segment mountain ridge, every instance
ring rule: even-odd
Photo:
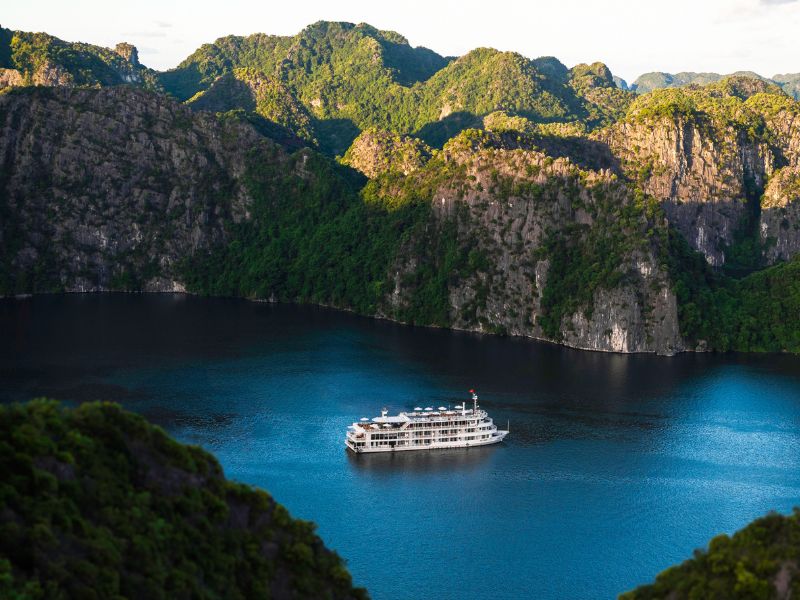
[[[104,86],[96,76],[91,85],[19,86],[0,95],[0,154],[5,168],[0,183],[0,293],[114,289],[167,290],[322,304],[410,323],[526,336],[593,350],[671,354],[683,350],[799,351],[800,335],[790,316],[800,305],[794,278],[800,250],[799,104],[772,83],[739,75],[707,85],[659,90],[641,96],[620,90],[604,63],[566,66],[552,56],[531,60],[517,53],[480,48],[454,60],[413,51],[402,36],[365,25],[317,22],[295,36],[226,37],[202,47],[165,80]],[[184,102],[164,92],[177,81],[205,85]],[[131,61],[133,50],[125,45],[119,49]]]
[[[726,78],[740,76],[763,80],[777,85],[796,100],[800,100],[800,73],[788,74],[777,74],[772,77],[768,78],[751,71],[737,71],[726,75],[712,72],[699,73],[695,72],[666,73],[654,71],[640,75],[630,86],[623,80],[618,80],[617,85],[622,89],[643,93],[647,93],[656,89],[687,86],[692,84],[703,85],[714,83]]]

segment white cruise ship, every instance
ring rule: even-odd
[[[508,431],[499,430],[485,411],[478,408],[478,395],[471,389],[473,405],[469,410],[465,403],[450,409],[444,407],[434,408],[415,408],[413,412],[402,412],[395,416],[388,416],[388,410],[382,409],[381,416],[370,419],[364,418],[348,427],[345,443],[348,448],[356,453],[385,452],[470,447],[498,443],[504,439]]]

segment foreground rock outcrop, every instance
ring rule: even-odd
[[[313,523],[295,520],[265,492],[226,480],[217,461],[201,449],[176,443],[159,428],[113,404],[91,403],[66,410],[53,401],[38,400],[25,405],[0,406],[0,469],[4,474],[0,493],[0,596],[7,598],[185,598],[366,599],[366,591],[354,587],[342,560],[315,535]]]
[[[797,560],[800,555],[800,511],[796,508],[793,514],[786,516],[773,513],[755,521],[732,536],[721,535],[711,540],[707,549],[697,550],[692,558],[659,574],[654,582],[621,595],[619,600],[651,600],[667,598],[678,600],[698,598],[772,598],[778,600],[788,600],[800,594],[800,567]]]

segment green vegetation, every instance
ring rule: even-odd
[[[504,111],[496,111],[486,115],[483,119],[483,128],[492,132],[501,133],[514,132],[531,135],[537,131],[536,125],[526,118],[518,115],[512,115]]]
[[[176,443],[160,429],[110,403],[92,403],[68,410],[51,401],[37,400],[25,405],[0,406],[0,531],[0,596],[22,600],[82,598],[267,598],[279,593],[298,598],[367,598],[364,590],[354,588],[341,558],[325,548],[311,523],[292,519],[286,510],[263,491],[226,481],[216,460],[201,449]]]
[[[570,70],[570,85],[583,101],[587,111],[584,121],[588,125],[613,123],[623,117],[634,99],[634,95],[625,90],[618,88],[610,71],[605,64],[597,62],[590,65],[584,64],[577,65]]]
[[[593,191],[593,214],[597,220],[592,226],[576,224],[553,233],[546,241],[539,254],[550,261],[546,286],[543,291],[541,303],[543,312],[540,322],[543,331],[550,339],[561,340],[562,319],[582,310],[591,317],[595,293],[600,289],[612,289],[627,282],[631,275],[624,266],[630,264],[630,257],[638,250],[649,249],[650,245],[663,243],[664,237],[655,225],[662,213],[656,203],[640,194],[634,200],[626,199],[623,190],[598,186]]]
[[[772,80],[776,82],[787,94],[795,99],[800,101],[800,73],[795,73],[793,74],[778,74],[773,76]]]
[[[176,68],[160,75],[166,89],[182,100],[187,99],[208,86],[220,75],[236,67],[250,67],[270,76],[277,76],[298,91],[317,93],[314,97],[324,98],[334,91],[331,84],[340,83],[347,90],[362,89],[366,86],[382,86],[396,81],[399,85],[409,85],[426,79],[447,64],[448,60],[425,48],[411,48],[406,39],[394,32],[381,31],[369,25],[319,21],[309,26],[295,36],[286,37],[257,34],[248,37],[228,36],[202,46]],[[356,78],[349,81],[347,76]]]
[[[796,509],[789,517],[774,513],[755,521],[732,536],[721,535],[711,540],[707,550],[697,550],[692,558],[659,574],[654,583],[640,587],[620,596],[620,600],[652,600],[666,598],[677,600],[692,599],[719,600],[788,598],[797,596],[800,591],[800,580],[797,576],[798,553],[800,549],[800,511]]]
[[[742,71],[725,76],[717,73],[702,73],[684,72],[673,74],[658,72],[647,73],[642,75],[632,84],[631,88],[639,94],[647,94],[657,89],[664,88],[682,87],[692,85],[706,85],[718,82],[722,79],[733,77],[744,77],[771,83],[779,87],[788,95],[796,100],[800,100],[800,74],[790,74],[776,75],[768,79],[754,72]]]
[[[800,312],[800,258],[759,271],[737,280],[712,270],[701,255],[691,250],[683,238],[677,232],[670,232],[669,268],[678,302],[679,320],[682,334],[692,341],[704,341],[709,347],[719,351],[772,352],[800,352],[800,325],[796,317]]]
[[[392,316],[406,323],[449,327],[453,320],[449,296],[450,284],[455,284],[468,265],[469,250],[459,236],[457,221],[448,220],[440,222],[433,222],[426,228],[425,235],[420,235],[421,231],[414,231],[410,236],[410,244],[403,248],[417,257],[417,265],[414,270],[404,275],[403,285],[411,291],[407,302],[393,311]]]
[[[380,174],[391,171],[399,171],[407,174],[421,167],[432,155],[432,149],[416,138],[370,129],[361,133],[341,159],[342,164],[348,165],[361,172],[368,177],[374,178]]]
[[[252,69],[237,69],[221,76],[206,90],[197,94],[186,103],[194,109],[218,112],[226,112],[238,109],[242,109],[248,113],[253,113],[283,128],[296,137],[312,145],[316,144],[313,119],[303,105],[299,103],[290,90],[280,82]]]
[[[545,255],[550,261],[547,284],[542,295],[542,315],[539,322],[545,335],[560,342],[562,319],[580,311],[591,312],[596,291],[600,288],[608,289],[618,284],[623,274],[620,270],[624,257],[622,253],[624,238],[619,231],[609,231],[596,235],[597,229],[586,226],[575,225],[551,237],[544,246]]]
[[[776,107],[787,101],[792,102],[779,89],[772,86],[762,85],[750,87],[741,80],[727,79],[703,88],[696,87],[660,89],[636,99],[627,111],[627,119],[640,123],[667,118],[674,120],[678,118],[694,122],[712,132],[716,129],[722,135],[725,129],[731,127],[744,132],[753,140],[767,142],[771,141],[771,134],[765,118],[764,111],[774,111]]]
[[[134,83],[148,89],[161,90],[154,71],[131,62],[113,50],[88,44],[67,42],[44,33],[33,33],[0,29],[0,67],[19,70],[26,84],[93,86],[105,86]]]
[[[456,220],[434,218],[430,205],[436,191],[445,183],[452,186],[464,180],[463,168],[439,153],[408,177],[398,170],[388,170],[358,189],[364,183],[308,149],[293,155],[289,164],[274,165],[253,154],[247,176],[248,191],[254,199],[252,220],[233,226],[232,243],[186,260],[183,270],[189,289],[200,293],[265,298],[332,305],[367,314],[380,312],[409,323],[446,326],[451,323],[448,286],[469,270],[469,254],[475,245],[459,236]],[[398,306],[387,306],[386,298],[393,288],[395,267],[401,271],[403,289],[408,292],[407,301]],[[399,263],[404,256],[414,256],[415,268],[409,272]],[[300,181],[293,174],[299,171],[304,175]]]
[[[538,291],[539,322],[546,337],[561,339],[564,317],[582,310],[590,317],[598,290],[633,289],[647,319],[649,293],[630,265],[654,254],[675,285],[684,337],[717,350],[797,350],[792,314],[796,307],[795,262],[760,271],[769,257],[760,238],[762,192],[768,182],[774,204],[797,187],[783,166],[794,164],[796,148],[790,123],[800,114],[800,106],[770,81],[739,76],[710,78],[711,85],[663,89],[639,97],[620,89],[603,63],[565,66],[552,56],[531,60],[515,53],[479,48],[457,59],[445,59],[424,48],[412,48],[402,36],[361,24],[318,22],[294,36],[229,36],[201,47],[177,68],[157,76],[127,59],[135,49],[121,44],[117,51],[66,43],[46,35],[0,30],[0,64],[22,70],[28,84],[44,72],[77,86],[114,85],[124,73],[139,75],[144,86],[162,87],[194,109],[216,112],[218,122],[240,125],[205,137],[214,119],[189,114],[170,101],[172,121],[148,113],[125,125],[144,148],[160,148],[172,131],[187,133],[169,155],[174,158],[200,138],[202,155],[172,178],[160,165],[174,164],[161,155],[142,173],[117,155],[112,170],[97,170],[104,156],[86,166],[86,180],[99,171],[132,181],[140,206],[118,201],[154,241],[145,250],[117,253],[102,287],[137,289],[163,276],[180,280],[193,292],[326,304],[426,325],[477,324],[489,303],[495,320],[504,318],[494,301],[503,293],[516,303],[507,314],[528,314],[531,270],[543,258],[550,259],[546,287]],[[86,205],[99,219],[107,205],[89,193],[84,181],[54,182],[45,165],[24,191],[31,213],[23,224],[12,171],[0,171],[0,294],[61,290],[77,279],[90,285],[98,280],[88,265],[64,278],[67,259],[40,243],[30,243],[30,230],[41,238],[46,222],[86,219]],[[642,192],[652,180],[660,195],[677,184],[681,203],[692,194],[716,193],[724,203],[744,201],[748,211],[736,205],[733,243],[724,249],[726,265],[715,272],[668,229],[659,206]],[[668,135],[654,126],[665,119],[691,122],[703,140],[702,149],[720,164],[675,177],[648,133]],[[99,148],[117,128],[117,108],[99,114],[91,137]],[[190,231],[204,240],[198,252],[172,251],[168,260],[159,260],[176,231],[186,240]],[[148,207],[157,197],[170,204],[157,228]],[[612,139],[623,127],[641,128],[636,142]],[[689,206],[680,225],[688,239],[694,226]],[[80,245],[69,233],[57,242],[80,254]],[[244,121],[283,147],[262,144]],[[528,204],[528,212],[509,218],[518,199]],[[712,219],[710,234],[721,251],[721,235]],[[596,128],[621,120],[621,126],[603,132]],[[339,164],[303,146],[338,157]],[[218,140],[226,152],[217,165]],[[454,314],[453,301],[462,302],[462,314]],[[535,327],[529,318],[514,327]],[[493,259],[507,257],[501,270]],[[33,212],[47,214],[34,224]],[[195,190],[176,201],[187,186]],[[37,162],[45,153],[34,147]]]
[[[573,120],[583,113],[579,100],[569,88],[561,82],[550,80],[537,69],[534,62],[518,54],[480,47],[461,57],[433,76],[424,86],[421,110],[424,116],[416,124],[417,128],[444,116],[442,112],[450,113],[465,112],[479,116],[498,110],[521,115],[536,121],[558,121]]]
[[[345,173],[320,156],[305,149],[292,156],[289,164],[264,161],[262,156],[252,155],[246,184],[254,201],[251,220],[232,226],[231,244],[187,259],[184,272],[190,289],[206,294],[269,298],[280,300],[330,304],[370,314],[374,313],[384,292],[388,270],[406,230],[427,217],[429,205],[411,204],[390,211],[379,202],[365,203],[359,196]]]
[[[316,129],[322,147],[343,154],[342,139],[354,139],[352,132],[372,128],[399,133],[412,133],[437,148],[464,128],[479,126],[482,116],[500,109],[539,122],[563,122],[586,121],[590,127],[608,123],[623,113],[632,95],[618,89],[603,76],[608,70],[598,62],[588,71],[578,70],[573,86],[568,70],[554,59],[530,60],[518,54],[481,48],[451,62],[423,48],[411,48],[403,37],[365,25],[318,22],[292,37],[257,35],[246,37],[229,36],[201,47],[174,70],[159,75],[165,88],[182,101],[211,86],[219,76],[245,66],[281,81],[319,122]]]
[[[751,95],[745,102],[745,106],[753,111],[763,115],[768,121],[773,119],[783,112],[795,116],[800,115],[800,104],[787,96],[774,93],[761,92]]]

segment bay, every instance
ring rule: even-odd
[[[791,356],[684,354],[672,358],[583,352],[535,341],[404,326],[325,309],[176,295],[73,294],[0,301],[0,402],[47,396],[73,403],[96,399],[113,400],[159,424],[182,441],[200,445],[217,456],[229,478],[265,488],[295,516],[315,521],[326,544],[344,556],[357,584],[366,586],[374,598],[612,598],[685,558],[719,532],[731,533],[770,510],[787,512],[800,503],[800,358]],[[482,405],[501,427],[510,424],[511,435],[498,446],[447,451],[354,456],[346,452],[342,441],[347,424],[387,407],[393,412],[419,405],[453,405],[467,398],[470,387],[479,390]]]

